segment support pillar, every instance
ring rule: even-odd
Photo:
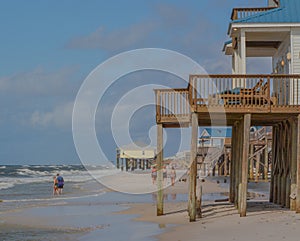
[[[260,176],[259,172],[260,166],[260,159],[261,155],[262,154],[258,153],[256,155],[256,167],[255,180],[256,184],[259,180],[259,176]]]
[[[253,144],[250,144],[250,156],[249,171],[249,178],[250,180],[254,180],[254,174],[253,170],[254,166],[253,151]]]
[[[264,152],[264,178],[267,182],[268,178],[268,171],[269,167],[268,162],[268,141],[266,138],[266,146]]]
[[[296,154],[297,166],[297,190],[296,207],[296,213],[300,213],[300,115],[298,115],[297,120],[297,135],[296,140],[295,140],[297,144],[296,143],[297,150]]]
[[[297,140],[297,131],[298,133],[297,126],[297,121],[293,119],[294,120],[291,120],[292,137],[291,135],[292,140],[291,147],[291,193],[290,206],[290,210],[295,211],[296,211],[296,206],[297,186],[297,142],[294,140]]]
[[[196,184],[197,178],[196,180],[197,174],[197,150],[198,130],[198,117],[197,113],[192,112],[192,125],[191,142],[190,165],[189,186],[189,195],[188,208],[190,220],[190,222],[196,221]]]
[[[231,149],[231,153],[230,170],[230,192],[229,201],[232,203],[234,203],[235,197],[235,178],[234,176],[236,175],[235,170],[236,161],[235,157],[236,147],[236,135],[237,129],[236,131],[236,126],[235,124],[232,128],[232,136]]]
[[[250,130],[251,124],[251,114],[245,114],[243,120],[243,125],[242,130],[243,135],[242,144],[242,148],[241,177],[241,186],[239,195],[240,209],[240,216],[245,218],[246,214],[247,202],[247,192],[248,172],[248,167],[249,147]]]
[[[225,177],[228,176],[228,155],[226,149],[224,149],[224,175]]]
[[[163,175],[162,171],[163,161],[163,126],[162,124],[158,124],[157,127],[157,157],[156,161],[157,167],[157,216],[160,216],[164,214],[163,209],[164,205],[163,200],[164,202],[163,195]]]

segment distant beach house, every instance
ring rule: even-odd
[[[225,145],[230,145],[231,143],[231,128],[216,128],[206,127],[208,128],[203,128],[198,140],[198,147],[217,147],[221,148]]]
[[[132,144],[125,145],[119,148],[117,148],[117,168],[119,168],[123,170],[125,168],[126,171],[130,170],[141,169],[149,169],[155,158],[156,154],[156,148],[154,147],[148,147],[146,144],[142,143],[130,143]]]

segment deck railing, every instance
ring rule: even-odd
[[[162,120],[162,118],[169,118],[180,119],[189,118],[190,112],[190,108],[188,96],[188,89],[157,89],[155,90],[156,102],[156,116],[157,122],[163,121]]]
[[[277,7],[261,7],[259,8],[234,8],[232,12],[231,19],[232,20],[236,20],[252,16],[259,13],[271,10]]]
[[[191,111],[207,113],[207,112],[216,113],[222,112],[233,113],[300,113],[300,75],[190,75],[188,88],[184,89],[161,89],[155,90],[156,100],[156,115],[157,123],[164,123],[162,122],[174,123],[189,122]]]
[[[254,110],[260,111],[264,110],[268,111],[272,108],[281,107],[291,108],[292,107],[299,107],[300,103],[300,75],[191,75],[189,84],[190,102],[193,107],[215,107],[222,106],[228,109],[238,109],[245,108],[249,111]]]

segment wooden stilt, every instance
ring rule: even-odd
[[[272,130],[272,144],[271,151],[272,155],[271,168],[271,177],[270,184],[269,197],[269,201],[272,202],[274,201],[274,193],[273,195],[274,191],[274,156],[275,148],[274,150],[275,144],[275,128],[273,125]]]
[[[125,168],[126,166],[125,170],[128,171],[128,165],[129,167],[128,163],[128,159],[126,158],[125,158]]]
[[[283,123],[282,136],[282,156],[281,154],[282,166],[283,172],[281,182],[281,205],[284,207],[286,207],[286,202],[287,188],[286,182],[287,184],[288,167],[289,169],[288,164],[289,161],[288,156],[288,148],[287,138],[288,130],[287,123],[285,122]]]
[[[230,194],[229,201],[232,203],[234,203],[235,199],[235,173],[236,175],[235,171],[236,159],[235,160],[236,144],[236,135],[237,129],[236,131],[236,126],[235,124],[232,128],[232,134],[231,153],[230,170]]]
[[[197,192],[197,197],[196,208],[196,212],[197,218],[202,218],[202,212],[201,208],[202,202],[202,184],[201,186],[200,181],[198,178],[197,183],[197,187],[198,185]]]
[[[248,166],[249,146],[250,131],[251,121],[251,114],[245,114],[243,120],[243,126],[242,131],[243,129],[242,149],[241,178],[241,192],[239,193],[240,211],[240,216],[245,218],[246,214],[247,202],[247,192],[248,172]]]
[[[191,162],[190,168],[189,183],[189,195],[188,208],[190,220],[190,222],[196,221],[196,192],[197,162],[197,150],[198,130],[198,117],[197,113],[192,113],[192,119],[191,148],[190,160]]]
[[[239,154],[240,150],[239,145],[239,130],[240,132],[239,126],[239,122],[237,122],[236,125],[236,131],[235,135],[236,143],[235,141],[234,162],[234,172],[233,176],[234,180],[234,194],[235,192],[234,199],[234,203],[237,208],[238,208],[238,193],[239,177],[238,179],[239,171]]]
[[[264,151],[264,178],[267,182],[268,178],[268,171],[269,167],[268,160],[269,156],[268,155],[268,141],[266,138],[266,145]]]
[[[236,185],[237,191],[237,207],[240,214],[241,211],[241,205],[240,207],[241,201],[241,191],[242,175],[242,171],[243,145],[243,129],[244,117],[243,120],[239,122],[238,133],[238,142],[237,146],[238,150],[237,155],[237,177],[237,187]]]
[[[256,170],[255,177],[255,182],[258,182],[259,180],[260,172],[259,174],[260,162],[260,157],[261,157],[260,153],[257,153],[256,156],[256,168],[255,166]]]
[[[250,156],[249,171],[249,178],[250,180],[254,180],[254,174],[253,170],[254,166],[254,160],[253,155],[254,149],[253,144],[250,144]]]
[[[272,156],[272,160],[273,184],[272,182],[273,190],[272,194],[273,199],[272,201],[277,204],[278,202],[278,181],[279,177],[278,164],[278,142],[277,144],[279,133],[279,127],[277,126],[276,125],[273,129],[274,133],[273,134],[273,139]]]
[[[297,137],[295,141],[297,142],[297,146],[296,144],[297,150],[296,155],[297,165],[297,169],[296,167],[297,173],[297,190],[296,207],[296,213],[300,213],[300,115],[298,115],[297,120]]]
[[[225,177],[228,176],[228,155],[225,149],[224,150],[224,175]]]
[[[163,209],[164,204],[163,201],[163,175],[162,171],[163,161],[163,126],[162,124],[158,124],[157,127],[157,157],[156,161],[157,167],[157,189],[158,187],[157,194],[157,216],[160,216],[164,214]]]
[[[291,128],[292,136],[291,134],[292,139],[291,148],[291,193],[290,206],[290,210],[295,211],[296,211],[296,206],[297,186],[297,142],[297,133],[297,123],[295,119],[291,120]]]

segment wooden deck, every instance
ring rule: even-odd
[[[218,125],[218,120],[220,120],[219,125],[224,125],[224,119],[226,119],[225,125],[232,125],[235,121],[240,119],[243,114],[252,114],[251,120],[253,125],[272,125],[285,119],[289,116],[295,116],[300,113],[300,75],[190,75],[189,86],[185,89],[163,89],[155,90],[156,98],[156,119],[157,123],[161,123],[166,127],[171,127],[188,126],[190,122],[192,112],[197,112],[199,117],[199,122],[202,125],[210,125],[213,119],[214,125]]]

